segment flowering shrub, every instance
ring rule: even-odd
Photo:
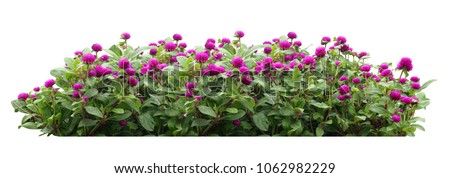
[[[417,76],[408,77],[413,66],[411,58],[403,57],[395,67],[390,62],[377,65],[366,63],[370,56],[365,52],[354,52],[347,42],[346,38],[341,36],[335,38],[323,37],[319,46],[310,54],[294,32],[259,45],[248,46],[241,42],[245,35],[243,31],[236,31],[234,38],[208,39],[203,46],[187,50],[187,44],[180,41],[184,38],[180,34],[145,46],[134,48],[127,43],[131,36],[128,32],[121,35],[121,41],[107,49],[96,43],[90,48],[75,52],[74,56],[65,58],[65,67],[57,68],[50,72],[55,78],[46,81],[43,86],[34,88],[32,92],[22,93],[12,103],[15,111],[25,113],[20,127],[31,129],[40,129],[43,134],[61,136],[142,136],[146,135],[183,136],[254,136],[258,135],[307,136],[413,136],[416,129],[425,130],[416,122],[425,120],[414,115],[416,110],[425,109],[430,102],[422,91],[434,80],[422,83]]]

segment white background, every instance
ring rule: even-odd
[[[206,164],[215,162],[223,164],[255,166],[260,162],[334,162],[336,166],[335,173],[326,175],[265,175],[249,174],[232,176],[245,177],[300,177],[405,177],[427,177],[431,175],[448,175],[449,148],[447,135],[449,126],[448,107],[448,75],[449,59],[447,43],[449,39],[448,32],[449,6],[440,1],[385,1],[364,2],[358,1],[252,1],[233,0],[221,1],[109,1],[47,1],[18,0],[13,2],[0,1],[0,17],[1,87],[0,164],[0,177],[154,177],[158,176],[165,177],[227,177],[231,175],[124,175],[114,174],[113,165],[150,165],[154,162],[161,164],[166,163],[188,164],[199,163]],[[203,44],[207,38],[231,37],[236,29],[245,31],[244,43],[255,45],[295,30],[304,45],[318,45],[322,36],[346,36],[350,45],[357,51],[367,51],[372,55],[371,63],[376,64],[385,61],[396,63],[404,56],[412,58],[414,66],[413,75],[418,75],[422,80],[439,79],[425,91],[431,100],[431,105],[424,111],[416,112],[428,120],[425,124],[426,132],[417,131],[417,137],[407,138],[116,138],[69,138],[39,137],[39,132],[18,128],[22,115],[14,113],[10,103],[19,93],[31,91],[33,87],[43,85],[44,81],[50,78],[49,70],[64,65],[63,58],[72,56],[74,51],[99,43],[106,47],[118,42],[120,34],[125,31],[132,33],[130,42],[132,46],[144,45],[180,33],[189,47]]]

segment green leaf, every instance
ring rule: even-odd
[[[123,114],[119,114],[111,115],[113,116],[109,117],[109,120],[118,121],[124,120],[128,118],[132,115],[132,112],[127,110],[125,110]]]
[[[420,130],[425,131],[425,129],[422,125],[416,124],[411,124],[411,126],[415,127],[415,128]]]
[[[250,103],[250,101],[249,103],[246,99],[242,98],[236,101],[239,102],[241,104],[247,109],[253,113],[254,111],[253,107]]]
[[[238,113],[224,116],[222,119],[223,120],[228,120],[232,121],[237,120],[243,117],[246,113],[246,112],[242,110],[238,110]]]
[[[371,111],[379,114],[389,114],[389,112],[385,109],[383,107],[377,106],[372,106],[368,109]]]
[[[74,60],[75,59],[71,58],[66,57],[65,59],[64,57],[64,60],[67,65],[70,69],[73,69],[74,67]]]
[[[226,111],[230,113],[234,113],[232,114],[238,113],[238,109],[236,108],[227,108]]]
[[[21,125],[21,126],[28,129],[37,129],[38,127],[36,123],[32,122],[27,122]]]
[[[285,108],[281,108],[280,110],[280,114],[284,116],[294,116],[296,114],[294,110],[295,109]]]
[[[255,125],[262,131],[267,131],[269,126],[269,122],[267,117],[263,114],[265,113],[259,112],[261,113],[256,113],[258,114],[253,115],[252,119]]]
[[[121,49],[116,46],[118,45],[114,45],[112,46],[108,49],[112,52],[111,54],[108,50],[104,50],[105,52],[114,57],[120,58],[122,55],[122,51]]]
[[[155,123],[153,118],[149,112],[147,112],[142,114],[137,118],[139,119],[139,123],[148,131],[153,131],[155,126]]]
[[[102,118],[103,118],[103,114],[102,113],[98,108],[90,106],[86,106],[85,109],[89,114]]]
[[[74,74],[73,73],[73,72],[65,68],[56,68],[52,70],[51,69],[50,74],[55,77],[59,77],[63,76],[68,73]]]
[[[208,120],[199,118],[195,118],[193,121],[191,126],[193,127],[198,126],[204,126],[208,125],[211,121],[212,120]]]
[[[123,114],[125,112],[124,109],[120,108],[115,108],[111,111],[114,113],[119,114]]]
[[[324,135],[324,131],[321,127],[317,127],[316,130],[316,136],[323,136]]]
[[[128,98],[127,97],[124,101],[129,107],[139,113],[140,113],[139,107],[140,109],[141,104],[139,100],[134,99],[134,102],[132,99]]]
[[[430,80],[426,82],[421,86],[421,90],[425,89],[426,88],[432,83],[438,80],[434,79],[431,79],[433,80]]]
[[[181,114],[180,111],[179,111],[175,109],[169,108],[165,110],[165,114],[168,116],[172,117],[179,116]]]
[[[320,103],[313,100],[311,100],[310,103],[312,105],[319,108],[322,108],[325,109],[330,107],[328,105],[324,103]]]
[[[86,119],[82,119],[79,124],[78,127],[87,127],[96,125],[99,121],[99,120]]]
[[[89,97],[90,98],[98,94],[98,90],[94,88],[90,89],[89,90],[85,92],[85,96]]]
[[[216,114],[213,109],[207,106],[198,106],[199,111],[202,113],[215,118],[216,116]]]

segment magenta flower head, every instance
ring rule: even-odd
[[[344,81],[348,80],[348,77],[344,75],[339,78],[340,81]]]
[[[347,44],[343,44],[341,48],[340,49],[341,52],[345,52],[350,50],[351,49]]]
[[[283,68],[284,67],[283,63],[279,62],[275,62],[275,64],[274,62],[272,66],[277,69]]]
[[[379,74],[384,77],[388,76],[392,73],[390,69],[386,69],[384,70]]]
[[[291,47],[291,43],[289,41],[285,40],[281,41],[279,45],[280,49],[285,50],[289,49]]]
[[[215,44],[211,42],[207,42],[205,45],[205,48],[209,50],[215,49]]]
[[[72,98],[80,98],[81,92],[77,91],[74,91],[72,95]]]
[[[185,85],[186,88],[188,89],[192,89],[196,87],[196,83],[192,82],[187,82]]]
[[[398,115],[394,114],[393,116],[392,114],[392,121],[397,123],[401,121],[401,117]]]
[[[369,64],[365,64],[360,67],[360,71],[365,72],[369,72],[371,70],[371,66]]]
[[[249,69],[247,67],[243,66],[239,68],[240,73],[245,74],[249,74]]]
[[[135,78],[132,76],[131,75],[128,79],[128,82],[131,87],[136,87],[134,86],[138,85],[139,81]]]
[[[82,59],[84,63],[89,64],[93,64],[95,62],[96,58],[93,54],[87,53],[89,54],[84,54]]]
[[[266,45],[272,45],[272,42],[268,41],[264,41],[263,44],[264,45],[268,44]]]
[[[102,62],[105,62],[109,60],[109,56],[105,54],[101,56],[100,59]]]
[[[340,66],[341,62],[340,61],[336,61],[335,64],[336,66]]]
[[[416,76],[413,76],[409,79],[414,82],[419,82],[420,80],[420,78]]]
[[[129,67],[131,68],[128,68],[124,71],[129,75],[135,75],[136,73],[136,72],[133,68]]]
[[[406,96],[402,96],[401,98],[401,102],[403,102],[405,104],[411,104],[412,103],[412,99],[410,97]]]
[[[245,36],[243,35],[245,35],[243,31],[236,31],[235,33],[235,37],[241,38]]]
[[[297,38],[297,34],[294,32],[290,32],[287,34],[288,38],[293,39]]]
[[[169,52],[174,51],[176,48],[177,47],[176,44],[175,44],[171,42],[167,42],[165,45],[165,50]]]
[[[127,58],[123,58],[119,60],[118,63],[119,68],[124,69],[126,69],[130,67],[130,63]]]
[[[17,98],[19,99],[17,100],[25,100],[30,96],[26,93],[20,93]]]
[[[389,68],[389,65],[385,63],[382,63],[379,68],[380,71],[384,71],[382,70],[387,69]]]
[[[293,44],[294,46],[298,47],[302,46],[302,42],[300,41],[294,41]]]
[[[353,83],[358,84],[361,82],[360,78],[353,78],[352,81]]]
[[[232,64],[233,66],[237,68],[241,68],[239,67],[245,66],[245,64],[242,58],[238,56],[234,58],[233,57]]]
[[[265,47],[264,50],[265,55],[266,54],[270,54],[272,52],[272,48],[270,47]]]
[[[421,87],[422,86],[418,83],[412,83],[411,86],[411,88],[416,89],[420,89]]]
[[[216,53],[215,55],[214,53],[214,58],[215,60],[219,60],[222,59],[223,56],[222,53]]]
[[[343,85],[339,87],[339,93],[342,95],[344,95],[350,92],[350,88],[346,85]]]
[[[399,81],[399,83],[403,84],[407,82],[407,79],[405,78],[400,78]]]
[[[83,52],[81,51],[75,51],[74,54],[76,56],[82,56],[83,54]]]
[[[46,88],[50,88],[53,87],[54,83],[55,85],[55,80],[54,79],[51,79],[47,80],[44,84],[44,85]]]
[[[83,88],[83,85],[81,83],[77,83],[72,86],[73,89],[78,91],[79,90]]]
[[[412,102],[413,105],[417,104],[419,100],[418,97],[414,96],[411,96]]]
[[[274,38],[273,37],[272,42],[276,43],[280,42],[280,39],[278,38]]]
[[[360,52],[358,55],[359,58],[361,58],[365,56],[367,56],[367,52]]]
[[[36,87],[33,89],[35,92],[39,92],[40,91],[40,87]]]
[[[129,37],[131,37],[129,33],[125,32],[121,34],[121,39],[127,40],[131,38]]]
[[[228,38],[222,38],[221,41],[222,43],[227,44],[231,43],[230,39]]]
[[[208,60],[209,56],[207,53],[203,52],[198,52],[200,53],[197,53],[195,58],[198,62],[203,63],[204,63]]]
[[[31,94],[30,97],[32,99],[36,99],[37,98],[37,94]]]
[[[346,99],[347,98],[343,95],[338,95],[337,98],[338,100],[342,101]]]
[[[188,89],[185,93],[185,97],[187,98],[191,98],[193,95],[193,91],[189,90]]]
[[[393,100],[400,100],[401,98],[401,92],[397,90],[392,90],[390,93],[390,98]]]
[[[169,61],[170,63],[174,63],[178,62],[177,57],[175,56],[171,56]]]
[[[273,59],[269,57],[265,57],[267,58],[264,58],[263,63],[265,65],[269,65],[273,63]]]
[[[305,56],[307,57],[303,58],[302,63],[306,65],[310,65],[314,63],[315,63],[315,59],[314,58],[310,56]]]
[[[89,70],[88,75],[89,78],[97,76],[97,74],[96,70]]]
[[[151,69],[156,68],[159,64],[159,63],[158,59],[153,58],[153,59],[150,60],[148,64],[149,69]]]
[[[165,63],[161,63],[163,64],[160,64],[156,67],[161,71],[169,65]]]
[[[317,47],[315,52],[316,56],[320,58],[325,56],[326,54],[326,49],[322,46],[318,46],[320,47]]]
[[[244,75],[241,80],[241,82],[245,85],[250,85],[252,82],[252,78],[246,75]]]
[[[141,75],[146,75],[149,70],[149,68],[147,67],[143,67],[140,69]]]
[[[151,43],[147,46],[158,46],[158,44],[152,42],[153,43]]]
[[[234,126],[239,127],[241,125],[241,121],[239,120],[234,120],[233,123]]]
[[[292,68],[299,66],[298,65],[298,63],[294,61],[293,61],[289,63],[289,67]]]
[[[91,48],[92,50],[97,52],[102,51],[102,46],[100,44],[96,43],[92,45]]]
[[[173,40],[178,41],[182,40],[182,36],[179,34],[177,33],[173,35]]]
[[[150,55],[154,55],[153,56],[157,54],[158,50],[156,48],[152,48],[151,50],[150,48]]]
[[[257,66],[256,65],[254,69],[256,74],[259,74],[262,70],[264,67],[260,65]]]
[[[373,78],[376,82],[380,82],[381,80],[378,76],[374,76]]]
[[[197,53],[196,50],[192,49],[187,50],[187,53],[190,54],[196,54]]]
[[[123,127],[127,126],[127,121],[126,120],[123,120],[119,121],[120,126],[124,126]]]
[[[179,42],[179,47],[183,49],[187,47],[187,44],[183,42],[181,42],[180,44]]]
[[[89,101],[89,97],[85,96],[82,96],[82,100],[86,102]]]
[[[407,71],[411,71],[413,68],[412,62],[410,58],[406,57],[403,57],[397,65],[397,69],[403,69],[401,70],[406,69]]]
[[[321,44],[324,45],[328,44],[331,40],[331,38],[327,36],[324,36],[321,40]]]
[[[347,42],[347,39],[343,36],[338,36],[337,39],[337,43],[339,44],[343,44]]]

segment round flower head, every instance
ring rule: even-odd
[[[369,64],[365,64],[360,67],[360,71],[365,72],[369,72],[371,70],[371,66]]]
[[[175,56],[179,57],[177,56],[182,56],[187,57],[187,54],[183,52],[180,52]]]
[[[401,102],[403,102],[405,104],[411,104],[412,103],[412,99],[410,97],[406,96],[402,96],[401,98]]]
[[[310,65],[314,63],[315,63],[315,59],[314,58],[310,56],[305,56],[307,57],[303,58],[302,63],[306,65]]]
[[[291,68],[291,69],[299,65],[298,64],[298,63],[294,61],[293,61],[289,63],[289,68]]]
[[[291,43],[289,41],[285,40],[281,41],[279,45],[280,49],[285,50],[289,49],[291,47]]]
[[[185,93],[185,97],[187,98],[191,98],[193,95],[193,91],[189,90],[188,89]]]
[[[239,127],[241,125],[241,121],[239,120],[234,120],[233,123],[234,126]]]
[[[152,48],[151,50],[150,48],[150,55],[154,55],[153,56],[157,54],[158,50],[156,48]]]
[[[353,78],[352,81],[353,83],[358,84],[361,82],[359,78]]]
[[[25,100],[30,96],[26,93],[20,93],[17,98],[19,100]]]
[[[91,48],[92,50],[97,52],[102,51],[102,46],[100,44],[96,43],[92,45]]]
[[[147,46],[158,46],[158,44],[156,43],[152,43],[154,42],[151,43]]]
[[[401,92],[397,90],[392,90],[390,93],[390,98],[393,100],[400,100],[401,98]]]
[[[33,89],[35,92],[39,92],[40,91],[40,87],[36,87]]]
[[[215,49],[215,44],[211,42],[207,42],[205,45],[205,48],[209,50]]]
[[[183,42],[181,42],[180,44],[179,42],[179,47],[183,49],[187,47],[187,44]]]
[[[222,38],[221,41],[222,43],[227,44],[231,43],[230,39],[228,38]]]
[[[171,56],[169,61],[170,63],[174,63],[178,62],[177,57],[175,56]]]
[[[350,88],[346,85],[343,85],[339,87],[339,93],[342,95],[344,95],[350,92]]]
[[[124,69],[126,69],[130,67],[130,63],[127,58],[123,58],[119,60],[118,63],[119,68]]]
[[[100,59],[102,62],[105,62],[109,60],[109,56],[105,54],[101,56]]]
[[[208,38],[205,43],[211,42],[212,43],[216,43],[215,39],[213,38]]]
[[[341,48],[340,49],[341,52],[345,52],[350,50],[351,49],[347,44],[343,44]]]
[[[272,42],[276,43],[280,42],[280,39],[278,38],[274,38],[273,37]]]
[[[86,102],[90,100],[89,99],[87,96],[82,96],[82,100]]]
[[[340,66],[341,62],[340,61],[336,61],[335,64],[336,66]]]
[[[414,82],[419,82],[420,80],[420,78],[416,76],[413,76],[409,79]]]
[[[136,72],[133,68],[129,67],[131,68],[128,68],[124,71],[129,75],[135,75],[136,73]]]
[[[81,92],[77,91],[74,91],[72,95],[72,98],[80,98]]]
[[[192,89],[196,87],[196,83],[192,82],[187,82],[185,85],[186,88],[188,89]]]
[[[407,71],[411,71],[413,68],[412,62],[410,58],[406,57],[404,57],[404,59],[403,57],[397,65],[397,69],[406,69]]]
[[[126,120],[123,120],[119,121],[120,126],[124,126],[123,127],[127,126],[127,121]]]
[[[233,57],[232,64],[233,66],[237,68],[241,68],[239,67],[245,66],[245,64],[242,58],[238,56],[234,58]]]
[[[51,79],[47,80],[44,84],[44,85],[46,88],[50,88],[53,87],[54,83],[55,85],[55,80],[54,79]]]
[[[344,75],[339,78],[340,81],[344,81],[348,80],[348,77]]]
[[[294,32],[290,32],[287,34],[288,38],[293,39],[297,38],[297,34]]]
[[[160,64],[156,67],[161,71],[169,65],[165,63],[161,63],[163,64]]]
[[[346,38],[343,36],[338,36],[337,39],[337,43],[339,44],[343,44],[347,42]]]
[[[245,35],[243,31],[236,31],[235,33],[235,37],[241,38],[245,36],[243,35]]]
[[[376,82],[380,82],[381,80],[378,76],[374,76],[376,77],[373,77]]]
[[[93,77],[97,76],[96,70],[89,70],[88,75],[89,79],[91,77]]]
[[[176,44],[175,44],[171,42],[167,42],[165,45],[165,50],[169,52],[174,51],[176,48],[177,47]]]
[[[283,63],[279,62],[275,62],[275,64],[274,62],[272,66],[277,69],[283,68],[284,67]]]
[[[412,83],[411,86],[411,88],[416,89],[420,89],[421,87],[422,86],[418,83]]]
[[[272,45],[272,42],[268,41],[264,41],[263,44],[264,45],[268,44],[266,45]]]
[[[328,44],[331,40],[331,38],[327,36],[324,36],[321,40],[321,44],[324,45]]]
[[[249,69],[247,67],[243,66],[239,68],[240,73],[244,74],[248,74],[249,73]]]
[[[412,102],[413,105],[417,104],[419,100],[418,97],[414,96],[411,96]]]
[[[37,94],[31,94],[30,97],[32,99],[36,99],[37,98]]]
[[[259,74],[262,70],[264,67],[260,65],[256,66],[255,66],[254,70],[256,74]]]
[[[379,68],[380,68],[380,72],[381,71],[385,69],[388,69],[389,67],[389,65],[385,63],[382,63]]]
[[[150,60],[148,64],[148,68],[151,69],[156,68],[159,64],[159,63],[158,59],[153,58],[153,59]]]
[[[197,53],[196,50],[192,49],[187,50],[187,53],[190,54],[196,54]]]
[[[81,83],[77,83],[75,84],[71,87],[75,90],[79,90],[83,88],[83,85]]]
[[[269,57],[265,57],[267,58],[264,58],[263,63],[265,65],[269,65],[273,63],[273,59]]]
[[[401,117],[398,115],[394,114],[393,116],[392,114],[392,120],[393,122],[397,122],[397,123],[401,121]]]
[[[250,85],[252,82],[252,78],[246,75],[244,75],[241,80],[241,82],[245,85]]]
[[[326,54],[326,49],[322,46],[318,46],[320,47],[317,47],[315,52],[316,56],[320,58],[325,56]]]
[[[158,44],[164,45],[166,43],[165,40],[158,40]]]
[[[265,55],[266,54],[270,54],[272,52],[272,48],[270,47],[265,47],[264,50]]]
[[[359,58],[361,58],[365,56],[367,56],[367,52],[360,52],[358,55]]]
[[[195,59],[201,63],[204,63],[208,60],[209,56],[207,53],[203,52],[199,52],[198,54],[197,52]]]
[[[384,70],[379,74],[384,77],[388,76],[392,73],[390,69],[386,69]]]
[[[403,84],[407,82],[407,79],[405,78],[400,78],[399,81],[399,83]]]
[[[222,53],[216,53],[215,55],[214,53],[214,58],[215,60],[219,60],[222,59],[223,56]]]
[[[177,33],[173,35],[173,40],[178,41],[182,40],[182,36],[179,34]]]
[[[81,51],[75,51],[74,54],[75,56],[79,56],[83,55],[83,52]]]
[[[125,39],[126,40],[130,39],[130,37],[131,37],[129,33],[125,32],[121,34],[121,39]]]
[[[96,58],[93,54],[87,53],[89,54],[84,54],[82,59],[84,63],[89,64],[91,64],[95,62]]]
[[[338,100],[342,101],[346,99],[347,98],[343,95],[338,95],[337,98]]]
[[[294,40],[293,45],[298,47],[302,46],[302,42],[300,41],[295,41]]]
[[[143,67],[140,69],[141,75],[146,75],[149,70],[149,68],[147,67]]]
[[[131,87],[134,87],[140,82],[132,76],[131,76],[128,78],[128,82]]]

